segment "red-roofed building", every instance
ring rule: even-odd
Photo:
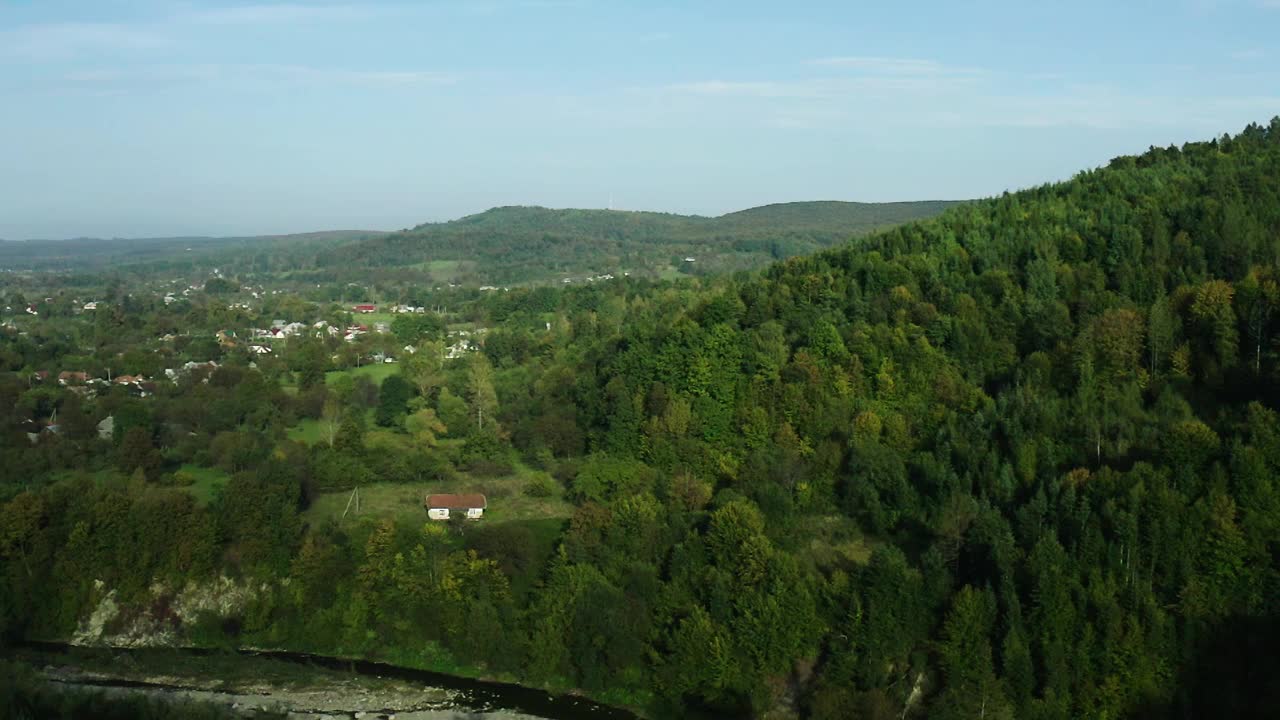
[[[427,509],[429,518],[433,520],[450,520],[451,511],[462,513],[468,519],[477,520],[481,518],[488,502],[483,494],[428,494],[424,500],[424,505]]]
[[[376,312],[376,306],[371,304],[360,304],[354,306],[353,309],[354,312],[367,314]]]

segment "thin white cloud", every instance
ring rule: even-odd
[[[280,25],[326,22],[348,22],[371,17],[387,8],[381,5],[294,4],[256,4],[204,9],[183,9],[171,14],[125,23],[85,22],[68,22],[26,25],[0,31],[0,59],[8,58],[29,62],[48,62],[144,53],[175,47],[182,32],[202,28],[205,33],[211,30],[208,26],[247,26]]]
[[[536,12],[578,9],[585,9],[591,5],[590,0],[468,0],[457,5],[457,9],[465,13],[473,15],[497,15],[512,11],[526,10]]]
[[[889,72],[885,73],[861,73],[831,77],[814,77],[784,80],[733,80],[714,79],[669,84],[649,91],[661,93],[724,98],[801,99],[831,101],[860,97],[869,98],[882,98],[899,95],[927,95],[936,96],[962,92],[970,92],[981,83],[979,77],[960,74],[950,74]]]
[[[819,82],[809,81],[793,82],[708,80],[673,84],[659,88],[659,92],[669,92],[699,96],[767,98],[820,98],[828,95]]]
[[[1172,126],[1224,127],[1238,125],[1240,118],[1268,118],[1280,112],[1280,94],[1239,96],[1201,94],[1181,96],[1095,84],[1078,84],[1060,76],[1024,76],[952,68],[932,61],[889,58],[828,58],[807,63],[808,67],[838,67],[852,72],[788,80],[758,79],[692,81],[633,91],[657,99],[649,106],[666,109],[671,120],[681,122],[736,122],[799,130],[868,128],[903,126],[927,128],[1076,127],[1110,130]]]
[[[177,16],[177,21],[213,25],[261,25],[282,23],[286,24],[325,21],[346,21],[370,17],[374,8],[370,6],[338,5],[271,4],[257,4],[253,5],[231,6],[199,11]]]
[[[1230,53],[1231,59],[1241,61],[1255,61],[1264,59],[1266,56],[1266,52],[1259,48],[1251,48],[1247,49],[1239,50]]]
[[[150,27],[111,23],[53,23],[22,26],[0,32],[0,55],[32,61],[66,60],[89,54],[132,52],[152,50],[168,45],[167,37]]]
[[[258,66],[242,66],[246,71],[273,74],[300,82],[310,82],[324,84],[338,83],[371,86],[434,85],[453,84],[458,82],[458,75],[449,72],[412,70],[360,70],[292,65],[260,65]]]
[[[588,7],[591,3],[589,0],[516,0],[513,4],[519,7],[541,9],[580,8]]]
[[[265,89],[302,85],[324,86],[341,85],[374,88],[387,88],[454,84],[459,80],[457,74],[440,71],[408,70],[377,70],[322,67],[303,65],[256,64],[174,64],[95,69],[65,73],[63,79],[72,85],[97,91],[107,87],[119,89],[137,86],[147,89],[198,84],[203,85],[219,85],[242,89]]]
[[[815,59],[809,62],[810,65],[848,70],[863,74],[882,76],[886,75],[897,76],[969,76],[983,74],[981,70],[975,68],[950,66],[933,60],[914,58],[902,58],[871,56],[838,56]]]

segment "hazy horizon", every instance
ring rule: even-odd
[[[611,212],[669,214],[679,215],[683,217],[703,217],[709,219],[777,205],[835,202],[841,203],[885,205],[938,202],[966,202],[980,198],[931,198],[911,201],[886,201],[879,203],[865,203],[855,200],[833,200],[827,199],[787,201],[734,209],[714,215],[694,213],[679,213],[667,210],[640,208],[634,209],[610,208],[553,207],[526,204],[493,206],[454,217],[428,220],[397,228],[350,227],[315,228],[275,233],[243,233],[232,235],[189,234],[173,235],[127,236],[105,236],[85,235],[60,237],[0,238],[0,241],[29,242],[76,240],[173,240],[180,239],[203,240],[310,235],[315,234],[349,232],[392,233],[431,223],[448,223],[494,210],[514,207],[557,211],[564,210],[607,210]]]
[[[494,0],[486,2],[190,2],[131,0],[119,3],[9,2],[0,7],[0,85],[8,101],[0,129],[9,142],[0,169],[0,238],[244,236],[338,229],[396,229],[511,205],[623,209],[714,215],[766,204],[825,199],[873,202],[976,198],[1059,180],[1123,154],[1222,135],[1280,114],[1280,73],[1276,45],[1280,6],[1275,0],[1188,0],[1143,8],[1088,1],[1050,9],[1006,1],[957,8],[937,1],[867,9],[826,2],[778,7],[768,3],[612,3],[587,0]]]

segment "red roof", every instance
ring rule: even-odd
[[[425,502],[426,507],[430,509],[448,509],[455,510],[479,508],[483,509],[487,507],[486,497],[482,494],[433,494],[427,496]]]
[[[376,310],[376,306],[371,304],[361,304],[359,305],[355,305],[354,308],[355,310],[364,311],[372,311]]]

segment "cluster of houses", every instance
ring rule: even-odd
[[[370,326],[363,324],[352,324],[343,328],[322,320],[309,325],[299,322],[287,322],[283,320],[274,320],[270,328],[264,329],[256,328],[250,330],[250,342],[247,346],[248,351],[255,355],[268,355],[274,353],[273,347],[265,343],[271,341],[284,340],[311,332],[317,338],[340,337],[347,342],[354,342],[371,331]],[[238,346],[238,339],[233,331],[221,330],[214,336],[224,349]],[[372,332],[383,334],[390,332],[389,324],[383,322],[378,322],[373,325]],[[385,362],[394,362],[393,358],[386,358]]]
[[[86,397],[95,397],[98,391],[115,386],[126,387],[141,397],[146,397],[155,392],[155,384],[143,376],[124,374],[103,378],[91,376],[86,371],[60,371],[55,378],[50,371],[36,371],[31,378],[35,382],[42,383],[54,381],[60,386]]]
[[[21,308],[21,312],[33,316],[40,316],[38,301],[36,302],[30,302]],[[80,307],[73,307],[74,312],[81,312],[88,310],[96,309],[98,303],[94,302],[90,302],[81,309]],[[2,310],[6,313],[15,313],[13,306],[5,306]],[[53,297],[44,297],[43,302],[47,304],[55,302]],[[5,327],[15,327],[10,319],[5,322]],[[77,306],[81,302],[77,299],[72,301]]]
[[[394,314],[423,314],[427,312],[427,308],[422,306],[416,306],[401,304],[385,307],[384,311]],[[357,304],[352,307],[352,312],[363,314],[371,314],[377,312],[377,306],[373,304]]]
[[[265,339],[269,340],[282,339],[299,335],[307,330],[308,326],[304,323],[298,322],[287,322],[283,320],[275,320],[269,329],[251,329],[251,336],[255,339]],[[322,321],[315,324],[315,328],[321,328],[328,324]]]
[[[269,329],[251,329],[251,339],[255,341],[267,341],[282,340],[298,336],[310,331],[316,338],[333,337],[341,337],[347,342],[353,342],[371,331],[369,326],[364,324],[353,324],[343,328],[332,325],[326,321],[318,321],[309,326],[300,322],[287,322],[283,320],[275,320]],[[259,354],[269,354],[272,348],[258,343],[250,346],[250,351]],[[382,322],[376,322],[371,330],[381,334],[389,332],[389,324]],[[218,337],[221,341],[222,334]]]
[[[609,273],[583,278],[584,281],[589,283],[594,282],[602,282],[615,279],[614,275],[610,273]],[[564,284],[571,284],[574,279],[572,278],[565,278],[560,281]],[[630,272],[624,272],[623,276],[629,276]]]
[[[446,346],[445,353],[445,359],[458,359],[475,350],[476,346],[471,339],[473,337],[478,337],[487,333],[487,328],[479,328],[473,331],[463,330],[452,331],[447,335],[454,341]]]
[[[85,397],[92,398],[100,392],[113,386],[126,388],[139,397],[148,397],[156,392],[156,381],[145,376],[125,374],[103,377],[92,376],[88,372],[65,370],[55,376],[49,371],[38,371],[33,374],[32,381],[38,383],[55,382],[60,386]],[[168,368],[164,370],[165,379],[176,384],[182,378],[192,373],[205,373],[204,382],[208,382],[208,375],[219,366],[217,362],[211,360],[203,362],[189,361],[177,368]]]

